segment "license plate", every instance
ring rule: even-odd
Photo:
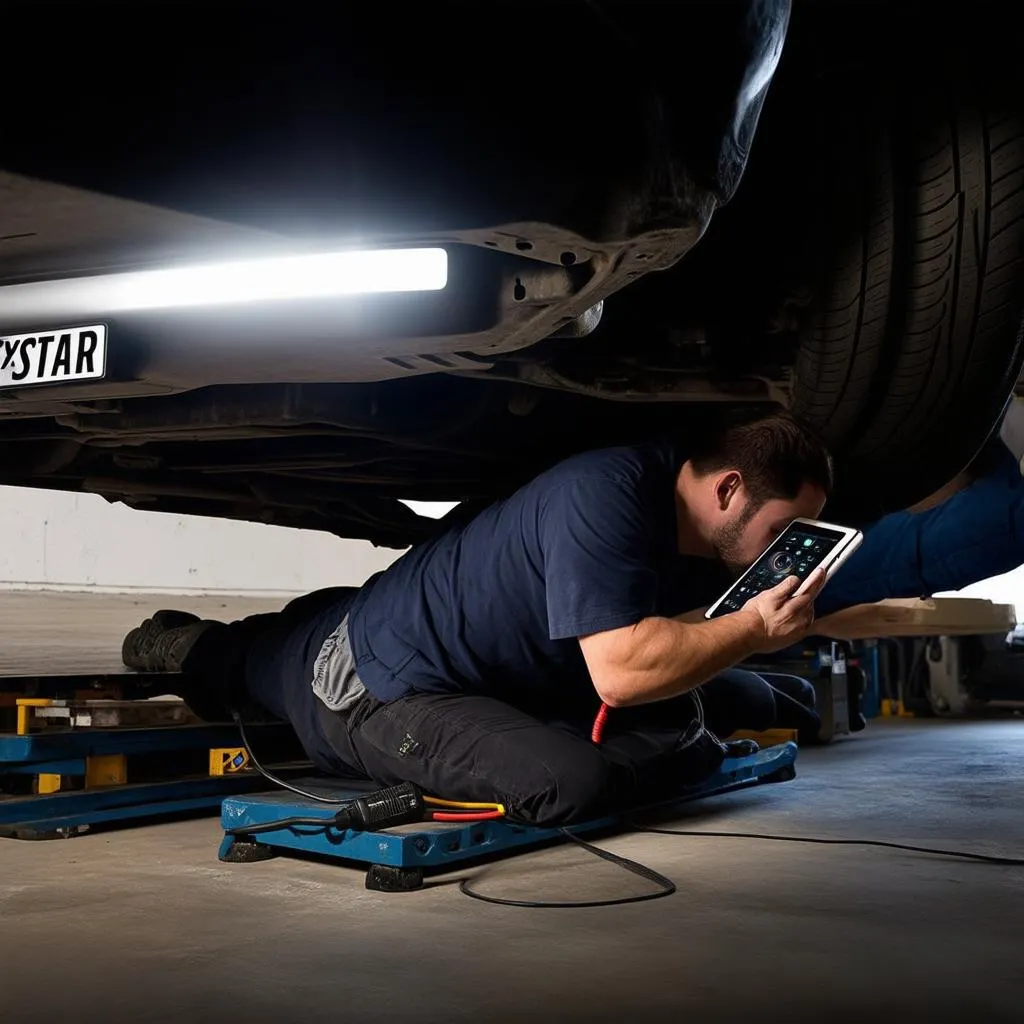
[[[45,384],[56,384],[74,381],[103,378],[105,374],[107,329],[105,325],[76,326],[0,337],[0,388],[7,388]]]

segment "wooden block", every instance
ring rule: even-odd
[[[39,698],[20,698],[16,698],[17,716],[16,731],[17,735],[27,735],[30,729],[32,716],[31,708],[46,708],[55,703],[51,699]]]
[[[212,748],[209,753],[209,775],[214,776],[220,776],[241,771],[248,767],[249,762],[248,751],[244,748]]]
[[[880,637],[950,636],[1006,633],[1016,625],[1016,611],[1014,605],[996,604],[987,600],[967,598],[931,598],[927,599],[894,599],[851,607],[819,619],[813,628],[826,636],[847,640]]]
[[[113,754],[87,757],[85,780],[86,788],[98,788],[125,784],[127,780],[126,757],[121,754]]]
[[[62,782],[62,776],[58,774],[43,773],[38,775],[36,788],[37,794],[42,795],[55,793],[60,791]]]

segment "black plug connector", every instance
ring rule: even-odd
[[[335,817],[335,824],[338,828],[368,831],[382,829],[425,820],[426,805],[419,787],[412,783],[404,783],[399,785],[386,788],[356,799],[339,810]]]

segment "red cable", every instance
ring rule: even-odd
[[[504,813],[496,810],[494,811],[485,811],[461,813],[437,812],[431,812],[429,820],[441,822],[469,822],[500,819],[504,817]]]
[[[591,739],[594,744],[600,744],[603,739],[603,734],[608,714],[609,709],[607,705],[602,703],[593,723]]]

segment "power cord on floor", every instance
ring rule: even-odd
[[[676,885],[667,877],[636,861],[617,855],[586,842],[563,827],[560,831],[564,836],[594,855],[655,883],[659,888],[646,894],[597,900],[555,901],[520,900],[487,896],[470,887],[467,879],[460,882],[460,891],[471,898],[498,905],[532,908],[580,908],[631,904],[666,897],[678,891]],[[811,837],[739,832],[718,832],[691,830],[675,830],[643,825],[624,818],[622,822],[637,832],[688,837],[747,839],[827,845],[850,845],[878,847],[954,858],[1004,866],[1024,866],[1024,858],[1013,858],[933,847],[925,847],[878,840]]]
[[[488,896],[471,888],[467,879],[462,880],[459,888],[462,893],[474,899],[498,905],[533,908],[577,908],[622,905],[648,901],[669,896],[678,891],[675,882],[644,864],[610,852],[585,841],[563,827],[559,832],[574,843],[596,856],[656,884],[659,888],[649,893],[630,896],[596,900],[566,901],[552,901],[518,900]]]
[[[879,840],[812,837],[738,832],[718,832],[698,830],[674,830],[645,826],[626,820],[627,825],[636,831],[655,834],[692,837],[748,839],[826,845],[850,845],[876,847],[947,857],[1005,866],[1024,866],[1024,858],[1013,858],[933,847],[926,847]]]

